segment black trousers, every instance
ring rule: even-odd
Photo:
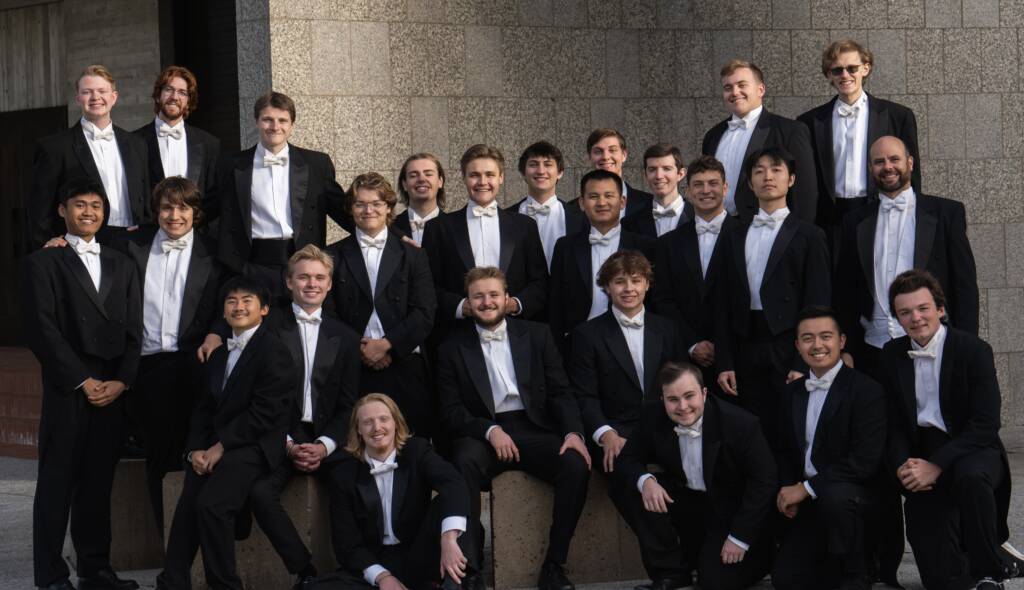
[[[153,510],[159,531],[163,532],[163,505],[162,482],[166,473],[183,469],[182,456],[196,393],[200,385],[201,365],[192,350],[174,352],[158,353],[141,357],[137,379],[132,394],[128,399],[128,416],[140,425],[146,454],[146,479]]]
[[[452,462],[465,479],[469,493],[470,509],[466,537],[467,559],[471,568],[480,572],[483,561],[482,527],[478,525],[480,517],[480,492],[496,475],[511,470],[521,470],[554,485],[554,502],[546,561],[563,564],[567,561],[569,546],[586,501],[589,473],[585,459],[576,452],[568,451],[560,456],[558,452],[564,441],[560,435],[540,428],[531,422],[523,411],[498,414],[497,422],[512,439],[519,451],[520,459],[518,463],[499,462],[493,447],[488,443],[474,438],[462,438],[454,440]]]
[[[86,396],[80,389],[70,392],[57,390],[44,379],[44,399],[39,431],[37,484],[33,505],[33,557],[35,586],[46,586],[69,577],[69,569],[62,555],[69,519],[71,536],[77,557],[77,572],[80,577],[92,577],[98,570],[110,568],[111,518],[111,497],[114,474],[121,446],[126,392],[106,407],[96,407],[88,403]]]
[[[761,311],[751,311],[749,336],[739,344],[736,362],[738,400],[741,406],[758,416],[765,438],[773,450],[778,448],[779,404],[789,371],[793,364],[795,353],[794,332],[789,330],[777,335],[772,335]]]
[[[796,517],[788,522],[776,558],[772,576],[773,587],[782,590],[813,590],[838,586],[843,577],[864,576],[866,572],[864,561],[864,521],[870,501],[870,486],[851,483],[837,483],[816,488],[817,499],[808,499],[800,504]]]
[[[241,590],[243,586],[236,570],[235,549],[235,519],[244,506],[255,481],[269,473],[269,467],[260,449],[256,445],[226,451],[210,475],[199,476],[191,468],[186,471],[183,489],[177,504],[166,550],[165,567],[157,579],[159,587],[174,590],[191,588],[190,571],[197,550],[201,547],[207,583],[211,588]]]
[[[382,370],[375,370],[363,365],[360,377],[359,390],[360,396],[370,393],[386,393],[396,402],[414,434],[429,439],[435,429],[437,412],[432,402],[430,373],[424,355],[415,353],[402,358],[394,359],[390,366]]]
[[[905,506],[907,535],[925,588],[957,590],[972,587],[977,579],[991,577],[997,580],[1003,578],[1005,565],[1001,556],[997,523],[998,513],[994,492],[1007,476],[999,450],[986,448],[963,457],[942,474],[932,490],[923,492],[907,492]],[[938,429],[920,428],[924,451],[931,451],[938,447],[947,436]]]

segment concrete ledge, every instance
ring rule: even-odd
[[[325,573],[331,571],[336,567],[329,534],[328,497],[326,489],[313,476],[297,476],[292,478],[282,494],[282,504],[290,516],[303,541],[313,554],[313,562],[319,571]],[[250,537],[235,544],[238,573],[245,587],[253,589],[278,588],[290,588],[294,581],[265,535],[254,521]],[[184,472],[177,472],[166,475],[163,485],[165,522],[165,534],[169,535],[174,513],[184,480]],[[196,557],[192,570],[192,585],[195,590],[207,589],[200,551]]]
[[[491,496],[491,525],[494,579],[494,587],[499,589],[534,587],[546,551],[553,504],[553,492],[551,486],[518,470],[502,474],[493,480]],[[576,584],[646,579],[646,574],[642,566],[637,539],[621,518],[607,494],[607,478],[594,472],[590,479],[587,502],[572,542],[566,569],[569,577]]]

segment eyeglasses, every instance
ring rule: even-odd
[[[355,202],[352,206],[354,210],[360,211],[364,211],[368,209],[372,209],[376,211],[379,211],[387,207],[387,203],[383,201],[377,200],[378,201],[366,202]]]
[[[861,68],[864,64],[853,64],[845,67],[841,66],[833,67],[828,70],[829,74],[836,77],[841,76],[844,71],[852,75],[857,73]]]
[[[180,90],[170,86],[166,86],[161,89],[163,94],[177,95],[177,96],[186,98],[190,96],[189,91],[187,90]]]

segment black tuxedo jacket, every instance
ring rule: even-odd
[[[819,227],[790,214],[783,223],[772,246],[761,285],[760,294],[765,318],[774,336],[796,329],[796,315],[806,307],[814,305],[828,305],[831,300],[831,272],[830,259],[823,232]],[[745,256],[745,244],[750,225],[746,224],[728,235],[728,248],[725,263],[725,279],[718,282],[720,304],[716,306],[716,364],[719,372],[735,369],[734,357],[736,344],[749,335],[750,295]]]
[[[799,218],[811,222],[815,222],[818,197],[818,183],[814,163],[814,156],[809,131],[803,123],[774,114],[765,109],[761,113],[747,147],[744,160],[757,150],[769,147],[785,148],[796,159],[796,180],[787,197],[788,206]],[[749,185],[749,176],[746,171],[747,165],[745,160],[735,188],[734,199],[740,221],[749,222],[758,212],[758,202]],[[720,141],[728,127],[726,119],[713,127],[703,136],[702,153],[714,156]]]
[[[946,311],[953,326],[977,335],[979,324],[979,294],[975,262],[967,234],[965,209],[962,203],[947,199],[920,194],[916,196],[915,218],[914,268],[927,270],[938,280],[946,297]],[[855,344],[863,343],[863,330],[859,320],[862,316],[870,319],[874,309],[874,243],[880,202],[874,201],[845,217],[837,277],[835,305],[841,314],[844,331]]]
[[[376,310],[386,337],[392,344],[392,355],[403,358],[424,343],[433,326],[436,308],[436,296],[427,255],[419,248],[403,242],[397,233],[389,231],[378,270],[376,295],[372,297],[369,278],[359,244],[354,235],[335,244],[329,249],[335,260],[332,294],[334,312],[340,320],[359,335],[363,334],[372,314]]]
[[[897,469],[910,457],[924,458],[947,471],[958,462],[971,460],[971,453],[983,449],[997,449],[1002,456],[1006,475],[996,492],[1002,539],[1008,535],[1006,524],[1010,495],[1009,467],[1005,449],[999,435],[1001,398],[992,349],[989,344],[968,332],[949,326],[943,348],[939,384],[940,409],[950,440],[925,458],[919,445],[914,361],[906,354],[912,347],[909,335],[886,343],[880,358],[879,370],[887,396],[888,414],[888,433],[885,463],[888,473],[894,477]]]
[[[637,234],[654,239],[658,239],[657,228],[653,215],[653,197],[651,203],[647,206],[623,218],[622,223],[623,228]],[[684,200],[684,206],[680,214],[675,217],[675,225],[672,229],[676,229],[692,218],[692,207]]]
[[[589,222],[584,213],[580,207],[578,202],[574,200],[569,202],[562,201],[563,208],[565,213],[565,235],[571,235],[589,227]],[[513,213],[519,213],[519,208],[526,199],[524,198],[504,210]]]
[[[834,178],[836,168],[834,158],[832,120],[837,96],[831,100],[800,115],[797,120],[804,123],[810,131],[818,180],[819,204],[819,220],[834,223],[840,220],[834,218],[833,204],[836,199]],[[914,168],[912,172],[912,186],[919,193],[921,180],[916,118],[912,110],[905,106],[868,94],[868,128],[865,149],[869,152],[871,145],[879,138],[885,136],[895,136],[903,141],[914,160]],[[867,171],[868,195],[877,195],[877,190],[872,175]],[[865,160],[870,170],[870,163],[865,153]]]
[[[295,249],[299,249],[311,243],[322,247],[326,246],[326,217],[330,217],[348,232],[354,227],[350,213],[344,210],[342,189],[335,180],[335,170],[330,157],[326,154],[289,145],[289,191]],[[219,260],[234,271],[240,273],[249,258],[252,239],[252,197],[251,193],[253,162],[256,146],[246,150],[222,156],[217,164],[216,189],[213,199],[217,204],[210,207],[220,209],[219,236]]]
[[[187,168],[186,177],[197,185],[202,192],[205,202],[214,189],[214,185],[217,159],[220,154],[220,140],[209,133],[186,122],[184,126],[187,146]],[[151,189],[165,178],[160,152],[155,121],[151,121],[132,132],[145,141],[148,149],[148,164]],[[220,213],[204,205],[205,221],[209,221]]]
[[[656,243],[653,261],[655,272],[655,278],[649,297],[651,307],[659,314],[672,319],[677,323],[681,339],[681,348],[685,351],[701,340],[714,341],[714,319],[716,314],[718,282],[723,280],[727,271],[726,253],[731,233],[742,229],[742,224],[736,219],[726,214],[705,277],[702,269],[695,221],[691,219],[661,237]]]
[[[817,474],[808,480],[816,494],[834,483],[852,483],[868,485],[878,472],[884,451],[886,432],[886,408],[885,395],[882,386],[864,374],[844,366],[839,371],[828,392],[817,423],[811,456]],[[781,485],[790,485],[804,480],[804,460],[806,449],[806,420],[809,397],[806,376],[787,385],[781,402],[780,447],[778,457]]]
[[[206,366],[206,382],[193,413],[185,452],[207,449],[220,441],[226,451],[246,447],[256,446],[261,449],[269,467],[277,465],[284,459],[285,443],[293,408],[293,390],[301,378],[301,369],[296,369],[291,354],[273,331],[273,327],[263,323],[253,335],[241,353],[226,382],[224,378],[228,355],[227,346],[221,346],[213,352]]]
[[[33,163],[32,188],[25,206],[28,217],[28,238],[31,251],[40,248],[48,239],[65,233],[65,225],[57,211],[60,193],[64,184],[73,179],[87,179],[102,185],[98,169],[84,134],[80,121],[69,129],[39,140],[36,145]],[[150,209],[150,182],[148,168],[148,156],[145,142],[133,134],[115,125],[113,129],[123,165],[132,217],[137,225],[152,224],[156,216]]]
[[[589,224],[575,234],[568,234],[557,241],[552,255],[551,274],[548,297],[548,322],[557,341],[561,346],[575,327],[587,321],[592,304],[594,276],[595,269],[592,269],[591,248],[589,241]],[[623,228],[620,235],[619,250],[637,250],[649,258],[653,257],[654,239],[627,231]]]
[[[707,395],[702,426],[702,456],[704,483],[716,520],[727,526],[730,534],[742,541],[752,543],[761,537],[766,520],[773,508],[778,485],[775,461],[763,435],[757,418],[741,408]],[[655,474],[660,484],[672,494],[673,489],[682,489],[687,481],[682,462],[678,436],[673,429],[676,424],[667,417],[661,400],[643,404],[639,425],[627,442],[617,462],[615,473],[621,479],[619,484],[636,489],[636,481],[648,471],[647,465],[654,463],[661,466],[665,472]]]
[[[537,427],[564,435],[583,432],[579,409],[549,328],[545,324],[506,318],[507,332],[520,396],[529,418]],[[443,427],[453,438],[470,437],[485,441],[488,428],[495,425],[494,403],[480,338],[472,321],[464,320],[439,348],[437,366],[437,385],[440,401],[440,416]]]
[[[391,512],[392,532],[404,543],[412,543],[417,537],[424,520],[429,516],[433,491],[437,491],[441,519],[453,516],[469,517],[469,500],[465,483],[453,466],[442,459],[425,439],[411,437],[397,453],[398,468],[394,471]],[[339,565],[352,572],[361,574],[364,569],[381,561],[379,554],[383,548],[384,528],[384,516],[381,497],[367,462],[350,457],[332,473],[332,480],[338,484],[333,495],[332,518],[336,529],[333,535],[336,555],[346,556],[346,562]]]
[[[412,239],[413,233],[410,221],[406,210],[403,210],[402,212],[396,215],[389,227],[389,230],[397,231],[402,236]],[[439,213],[438,217],[449,215],[442,210]]]
[[[180,350],[195,350],[201,345],[206,335],[222,322],[222,303],[220,299],[220,288],[229,277],[227,272],[216,259],[216,245],[214,241],[194,232],[193,244],[185,286],[178,328],[178,345]],[[140,303],[144,302],[145,279],[151,248],[157,232],[156,226],[150,226],[125,234],[124,239],[115,240],[112,246],[126,254],[134,261],[140,283]]]
[[[67,399],[88,378],[123,381],[128,387],[134,382],[141,352],[141,288],[137,272],[129,259],[112,248],[102,246],[100,256],[101,268],[100,285],[98,293],[83,262],[71,247],[38,250],[26,258],[22,283],[28,344],[42,367],[45,407],[49,398]]]
[[[545,310],[548,273],[546,260],[535,221],[527,216],[499,209],[498,215],[501,238],[499,267],[505,273],[510,295],[519,299],[522,305],[521,319],[541,318]],[[454,321],[457,307],[465,297],[464,274],[476,266],[469,236],[465,207],[448,215],[431,220],[426,225],[422,245],[428,256],[437,294],[438,312],[444,326]]]
[[[637,373],[624,334],[611,310],[580,325],[573,331],[569,375],[578,397],[587,438],[591,441],[596,429],[608,424],[624,437],[629,438],[639,420],[642,403],[648,400],[658,400],[661,395],[661,389],[657,382],[657,374],[663,364],[680,356],[677,331],[672,321],[649,311],[645,311],[643,331],[644,378],[642,384]]]

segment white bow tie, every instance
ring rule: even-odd
[[[413,230],[423,230],[428,220],[416,219],[410,219],[410,225]]]
[[[708,233],[715,234],[719,234],[721,230],[721,224],[697,224],[695,228],[697,236],[703,235]]]
[[[496,204],[492,202],[492,203],[486,206],[482,206],[476,205],[472,207],[472,213],[474,217],[482,217],[484,216],[493,217],[497,215],[497,208]]]
[[[184,238],[177,239],[169,239],[162,241],[161,248],[164,253],[168,253],[172,250],[182,250],[186,248],[188,244]]]
[[[158,137],[171,137],[177,140],[182,139],[183,135],[183,129],[179,127],[175,127],[161,126],[158,131]]]
[[[80,255],[89,254],[94,254],[99,255],[101,251],[101,246],[97,241],[87,242],[80,240],[73,246],[76,253]]]
[[[548,204],[540,205],[536,205],[532,203],[527,203],[526,211],[528,215],[532,216],[539,215],[549,215],[551,208]]]
[[[248,341],[248,337],[239,336],[237,337],[231,337],[227,339],[226,343],[226,347],[229,352],[236,350],[242,351],[246,345]]]
[[[755,216],[752,222],[752,227],[756,228],[764,226],[769,228],[774,229],[778,223],[777,219],[769,215],[763,215],[759,213],[759,214]]]
[[[818,390],[828,391],[831,385],[831,380],[825,379],[819,379],[811,377],[808,377],[805,382],[805,387],[808,392],[812,392]]]
[[[277,165],[284,166],[288,163],[288,156],[283,154],[279,156],[268,154],[266,154],[263,159],[263,167],[269,167]]]
[[[483,330],[480,334],[481,342],[502,341],[506,339],[506,328],[503,327],[492,331],[490,330]]]
[[[608,245],[611,241],[614,236],[610,235],[597,235],[592,233],[588,235],[588,240],[591,245]]]
[[[837,110],[839,116],[843,118],[850,117],[856,117],[860,109],[860,105],[854,105],[850,106],[846,105],[840,105]]]
[[[95,141],[101,140],[108,141],[113,141],[115,138],[115,136],[112,125],[111,127],[105,130],[94,129],[92,132],[92,139]]]
[[[362,247],[381,249],[383,249],[386,241],[386,237],[380,236],[377,237],[361,236],[359,240]]]
[[[728,130],[745,129],[748,127],[747,121],[744,119],[735,119],[728,121]]]
[[[680,425],[676,425],[673,429],[678,437],[699,438],[702,436],[702,429],[699,427],[689,427]]]
[[[906,210],[908,206],[907,199],[905,196],[901,196],[895,199],[887,198],[882,198],[881,203],[881,207],[882,211],[887,213],[894,209],[896,209],[901,212]]]
[[[398,467],[397,463],[382,463],[370,469],[370,475],[377,475],[387,473],[396,470]]]
[[[313,325],[319,325],[322,321],[322,317],[319,315],[311,315],[302,311],[296,312],[296,321]]]
[[[653,208],[653,216],[655,219],[667,217],[674,217],[678,214],[675,209],[663,209]]]
[[[619,316],[618,321],[621,326],[627,328],[642,328],[644,325],[644,321],[643,317],[630,318],[620,317]]]
[[[932,338],[926,346],[920,349],[911,348],[907,354],[911,359],[926,358],[937,359],[937,354],[938,344],[937,339],[933,336]]]

